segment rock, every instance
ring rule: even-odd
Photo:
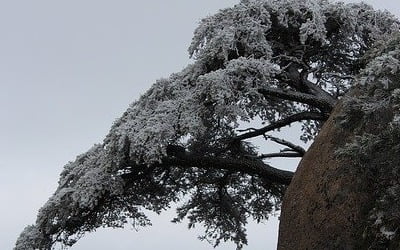
[[[392,122],[397,112],[394,108],[397,104],[393,102],[392,92],[388,90],[377,89],[372,91],[363,86],[354,90],[344,99],[337,106],[312,145],[300,163],[292,181],[287,190],[283,202],[280,221],[278,249],[282,250],[357,249],[400,249],[398,231],[400,216],[394,209],[400,207],[399,200],[400,188],[399,182],[400,154],[400,137],[396,134],[400,127]],[[394,193],[390,199],[390,188],[399,193]]]

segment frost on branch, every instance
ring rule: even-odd
[[[328,116],[336,101],[353,83],[353,79],[363,65],[361,58],[378,37],[385,37],[397,29],[398,21],[387,13],[376,11],[364,4],[331,3],[323,0],[313,1],[288,0],[278,1],[242,1],[237,5],[204,19],[196,30],[189,52],[196,60],[180,72],[159,80],[115,122],[105,140],[66,165],[61,175],[58,189],[39,212],[36,224],[27,228],[17,241],[16,249],[48,249],[59,243],[70,246],[85,233],[102,226],[120,227],[128,223],[136,227],[150,225],[145,213],[148,210],[159,213],[179,201],[183,205],[178,208],[176,222],[188,219],[190,228],[199,223],[206,227],[203,239],[210,240],[215,245],[227,240],[235,242],[239,249],[247,242],[245,227],[248,219],[266,220],[271,213],[279,208],[283,193],[292,175],[287,172],[273,168],[261,159],[265,149],[258,149],[246,140],[266,133],[297,122],[303,123],[303,131],[298,134],[305,140],[311,140],[319,130],[321,123]],[[258,119],[265,126],[245,135],[239,129],[239,125]],[[168,152],[168,148],[177,149],[177,152]]]
[[[400,33],[396,33],[389,39],[384,41],[380,41],[365,57],[365,61],[369,61],[365,68],[360,76],[360,80],[361,84],[366,85],[375,85],[382,86],[386,89],[394,89],[400,87],[400,79],[399,75],[400,69]]]

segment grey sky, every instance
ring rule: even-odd
[[[194,29],[201,18],[213,13],[220,8],[231,6],[239,0],[167,0],[136,1],[132,0],[72,0],[64,1],[44,0],[0,1],[0,162],[0,249],[12,249],[18,235],[26,225],[34,223],[37,211],[56,188],[58,176],[65,164],[97,142],[101,142],[114,120],[122,114],[129,104],[148,88],[157,79],[181,70],[189,62],[187,50]],[[211,249],[210,245],[195,238],[199,232],[186,230],[186,225],[175,225],[168,222],[174,214],[167,212],[153,220],[155,226],[137,232],[130,230],[104,230],[88,235],[80,241],[71,249],[122,249],[139,249],[143,250],[162,249],[189,249],[196,250]],[[258,250],[274,249],[276,244],[277,218],[265,224],[249,227],[249,245],[246,249]],[[386,8],[400,17],[400,5],[397,0],[367,1],[379,8]],[[218,249],[233,249],[233,245],[225,244]]]

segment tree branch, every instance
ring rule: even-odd
[[[296,90],[298,94],[307,94],[313,96],[318,99],[322,100],[327,103],[332,107],[333,107],[337,100],[325,90],[316,84],[308,80],[308,78],[312,70],[310,66],[304,62],[302,58],[296,58],[295,56],[296,60],[291,59],[291,62],[286,65],[283,74],[286,78],[281,79]],[[317,108],[325,109],[321,107]],[[328,108],[326,111],[330,111]]]
[[[267,98],[271,96],[280,98],[301,103],[310,105],[310,106],[318,108],[321,110],[329,113],[333,109],[334,105],[330,99],[318,97],[312,94],[308,94],[289,90],[284,90],[276,88],[266,87],[258,89],[258,92],[262,94],[263,96]]]
[[[330,94],[322,88],[316,84],[308,80],[308,73],[302,76],[302,82],[311,90],[312,94],[313,94],[331,105],[332,109],[338,99],[335,98]]]
[[[196,156],[187,154],[185,155],[181,155],[178,157],[168,157],[162,161],[162,164],[165,164],[169,166],[186,167],[194,167],[202,169],[220,169],[236,171],[252,175],[257,175],[269,181],[285,185],[289,185],[294,173],[289,171],[280,170],[269,165],[265,163],[259,159],[250,159],[224,158],[218,157],[200,156]]]
[[[258,157],[260,159],[272,158],[279,157],[302,157],[303,155],[297,152],[281,152],[279,153],[275,153],[263,154]]]
[[[264,137],[267,141],[269,139],[279,144],[289,147],[290,149],[291,150],[296,152],[302,156],[305,154],[306,150],[300,146],[294,144],[290,142],[283,139],[278,138],[268,135],[264,135]]]
[[[237,141],[246,139],[258,136],[273,130],[278,129],[299,121],[306,120],[326,120],[326,118],[323,114],[316,112],[312,112],[306,111],[296,114],[292,115],[277,121],[269,125],[262,128],[251,131],[237,136],[232,139],[232,141]]]

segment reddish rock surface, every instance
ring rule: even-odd
[[[371,208],[368,204],[369,199],[368,183],[364,181],[357,175],[349,174],[345,162],[339,163],[334,154],[335,150],[351,140],[354,136],[349,131],[345,131],[339,127],[335,121],[341,111],[341,105],[339,105],[329,119],[324,125],[320,133],[302,160],[290,185],[285,195],[282,207],[278,246],[278,250],[303,250],[308,249],[312,250],[335,249],[358,249],[359,241],[362,237],[366,212]]]

